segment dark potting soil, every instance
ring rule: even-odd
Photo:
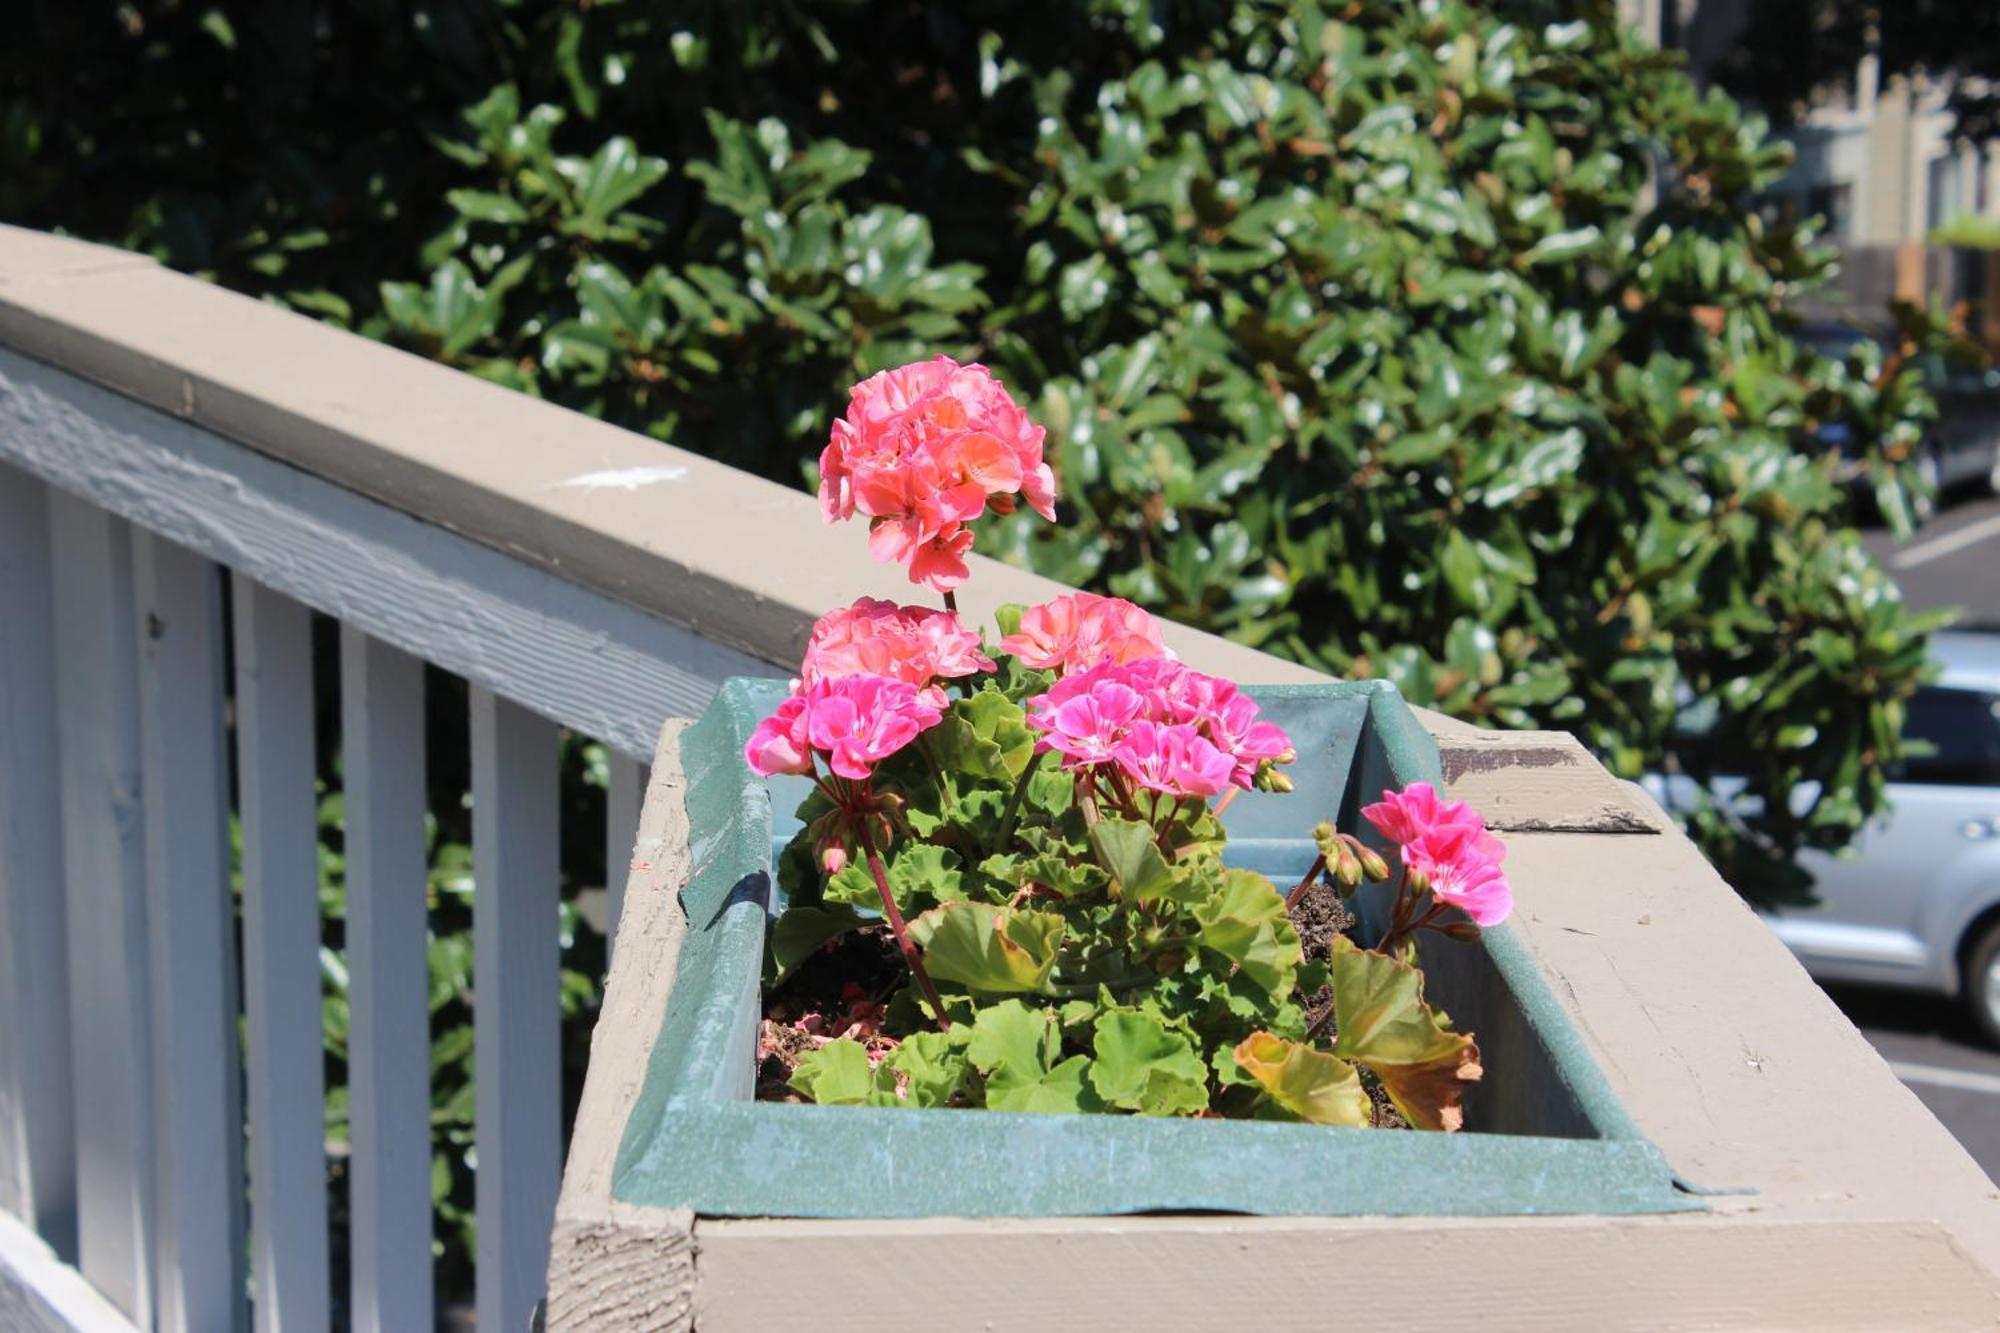
[[[1300,939],[1306,962],[1324,962],[1329,956],[1334,936],[1351,936],[1360,922],[1346,902],[1322,878],[1318,878],[1289,912]],[[1408,1128],[1408,1123],[1375,1078],[1363,1072],[1363,1084],[1371,1100],[1373,1125],[1380,1128]],[[1327,1018],[1332,1006],[1332,989],[1324,986],[1304,1001],[1305,1019],[1311,1028]],[[1321,1035],[1330,1041],[1336,1032],[1330,1020]]]
[[[828,1039],[847,1035],[871,1047],[894,1045],[880,1033],[885,1002],[906,980],[905,965],[887,927],[873,927],[837,936],[765,995],[755,1095],[758,1100],[803,1101],[788,1085],[793,1069],[804,1054]]]
[[[1323,961],[1329,956],[1332,938],[1337,935],[1347,935],[1358,925],[1358,919],[1348,906],[1322,878],[1317,879],[1298,902],[1290,908],[1290,916],[1300,938],[1305,960],[1309,962]]]
[[[1350,933],[1358,923],[1356,916],[1323,879],[1317,879],[1290,911],[1290,917],[1299,935],[1305,962],[1323,962],[1328,958],[1333,937]],[[1305,998],[1304,1005],[1308,1027],[1316,1025],[1326,1017],[1332,1005],[1331,988],[1321,987],[1317,992]]]

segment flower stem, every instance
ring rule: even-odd
[[[883,864],[874,846],[871,834],[863,823],[859,831],[859,839],[876,883],[892,931],[909,967],[919,983],[932,1009],[941,1031],[948,1031],[950,1026],[939,994],[908,934],[904,919],[894,900]]]
[[[1403,867],[1397,883],[1394,911],[1389,928],[1377,946],[1377,951],[1391,955],[1403,939],[1433,921],[1444,909],[1444,904],[1434,901],[1421,918],[1413,919],[1418,900],[1416,895],[1406,892],[1409,876],[1407,867]]]
[[[1323,854],[1317,857],[1303,877],[1287,896],[1285,904],[1288,911],[1298,904],[1314,880],[1325,868],[1325,858]]]
[[[1079,771],[1074,797],[1076,806],[1083,818],[1087,828],[1099,823],[1100,817],[1095,788],[1095,769],[1086,768]]]
[[[1155,842],[1165,861],[1171,864],[1177,861],[1177,854],[1172,835],[1180,807],[1179,800],[1175,798],[1168,802],[1166,818],[1156,828]],[[1155,803],[1157,808],[1160,800],[1156,796]]]
[[[1030,782],[1040,765],[1042,754],[1038,753],[1032,756],[1020,775],[1005,807],[995,848],[996,852],[1005,852],[1010,844],[1021,808]]]

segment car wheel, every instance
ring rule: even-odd
[[[2000,1046],[2000,921],[1989,924],[1969,952],[1961,982],[1962,996],[1973,1018],[1989,1042]]]

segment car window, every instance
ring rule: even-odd
[[[2000,694],[1972,690],[1935,687],[1919,690],[1909,702],[1904,731],[1905,739],[1923,743],[1930,753],[1909,756],[1898,766],[1897,781],[1943,785],[2000,786]]]

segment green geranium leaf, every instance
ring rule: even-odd
[[[825,1105],[895,1105],[898,1101],[893,1073],[885,1068],[870,1065],[865,1048],[853,1039],[839,1038],[806,1053],[797,1064],[789,1081],[791,1087],[814,1102]]]
[[[781,980],[829,941],[848,931],[872,923],[845,904],[793,905],[775,919],[770,928],[766,954],[767,982],[772,983]]]
[[[1345,938],[1334,938],[1329,963],[1337,1029],[1333,1052],[1370,1069],[1410,1124],[1423,1129],[1456,1130],[1463,1125],[1462,1094],[1481,1074],[1478,1048],[1470,1036],[1451,1031],[1444,1017],[1424,1002],[1422,973],[1386,955],[1361,949]]]
[[[1025,804],[1028,809],[1058,815],[1073,809],[1075,797],[1075,776],[1051,762],[1043,762],[1030,777]]]
[[[1090,845],[1098,861],[1110,875],[1120,893],[1141,902],[1175,896],[1176,877],[1155,844],[1155,831],[1146,824],[1107,816],[1099,820],[1089,831]]]
[[[1009,854],[987,857],[978,868],[1006,898],[1032,885],[1051,890],[1065,899],[1103,892],[1107,878],[1095,864],[1051,851],[1032,855]]]
[[[1370,1102],[1354,1067],[1343,1060],[1312,1048],[1305,1043],[1285,1040],[1267,1032],[1257,1032],[1234,1047],[1233,1056],[1237,1068],[1251,1077],[1274,1105],[1297,1118],[1314,1123],[1365,1128],[1370,1122]]]
[[[923,952],[925,966],[935,979],[959,983],[974,991],[995,994],[1036,993],[1043,989],[1056,962],[1056,949],[1067,928],[1062,916],[1049,912],[995,907],[989,903],[949,902],[909,921],[909,934]]]
[[[1025,723],[1025,711],[999,690],[988,686],[954,703],[941,722],[925,734],[925,742],[944,771],[1004,783],[1017,779],[1033,756],[1034,736]]]
[[[962,1025],[948,1034],[931,1031],[914,1032],[884,1059],[884,1065],[907,1078],[907,1101],[917,1107],[938,1107],[946,1105],[963,1085],[968,1068]]]
[[[1104,1110],[1103,1104],[1087,1082],[1091,1061],[1078,1054],[1063,1061],[1031,1083],[989,1080],[987,1088],[987,1107],[994,1110],[1045,1113],[1072,1113]]]
[[[906,841],[898,845],[886,862],[888,879],[899,909],[909,916],[919,913],[938,903],[965,898],[959,853],[931,843]],[[865,859],[855,858],[828,880],[824,896],[828,903],[880,911],[880,894]]]
[[[1206,1069],[1191,1039],[1150,1013],[1122,1010],[1098,1015],[1094,1025],[1093,1060],[1090,1073],[1091,1084],[1107,1104],[1151,1115],[1193,1114],[1207,1109]]]
[[[1008,1111],[1071,1112],[1102,1109],[1102,1103],[1087,1080],[1091,1061],[1081,1055],[1058,1061],[1061,1034],[1050,1011],[1032,1009],[1015,999],[978,1011],[967,1049],[969,1061],[986,1076],[986,1104],[989,1109]]]
[[[1235,963],[1245,976],[1276,998],[1291,991],[1302,955],[1300,940],[1286,913],[1283,900],[1269,880],[1252,872],[1233,870],[1226,872],[1221,892],[1196,906],[1195,915],[1200,924],[1199,943]]]

